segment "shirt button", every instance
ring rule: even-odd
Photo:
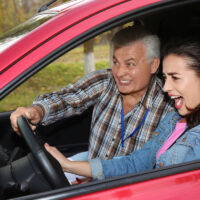
[[[161,167],[163,167],[163,163],[162,162],[158,165]]]
[[[185,142],[187,138],[188,137],[186,137],[182,139],[182,142]]]
[[[154,135],[156,136],[161,132],[159,131],[157,132],[155,132]]]

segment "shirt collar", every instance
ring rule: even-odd
[[[153,101],[157,93],[161,91],[162,93],[162,84],[160,79],[155,75],[153,75],[149,84],[149,88],[148,86],[147,90],[140,101],[139,104],[143,106],[148,109],[151,109],[152,106],[154,101]],[[111,84],[113,85],[114,93],[121,96],[121,95],[118,89],[113,76],[112,77],[112,72],[111,74]]]
[[[144,106],[145,108],[150,109],[151,109],[152,106],[154,101],[155,96],[159,95],[158,94],[158,93],[162,93],[162,84],[160,79],[155,75],[153,75],[150,82],[146,92],[145,93],[142,98],[140,102],[140,104]]]

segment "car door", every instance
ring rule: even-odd
[[[185,28],[191,30],[199,30],[199,1],[175,1],[150,1],[152,0],[144,1],[129,0],[125,1],[105,1],[107,6],[94,10],[95,1],[89,5],[93,11],[85,12],[86,6],[76,10],[72,10],[68,13],[64,13],[48,26],[46,30],[54,33],[46,39],[42,32],[45,27],[40,27],[37,31],[32,33],[16,45],[19,55],[15,56],[9,62],[5,59],[14,50],[14,46],[0,56],[0,63],[4,66],[1,72],[1,99],[13,90],[20,84],[42,68],[60,56],[76,46],[93,37],[103,32],[132,21],[143,23],[157,33],[163,41],[170,36],[172,37],[175,33],[179,24],[187,21]],[[84,184],[38,194],[18,198],[21,199],[35,199],[39,198],[54,199],[139,199],[186,199],[190,198],[195,199],[199,198],[200,175],[199,166],[199,161],[196,161],[144,172],[133,175],[128,175],[111,179]],[[10,112],[0,114],[0,125],[4,128],[5,134],[8,130],[7,125],[10,130],[9,120]],[[52,31],[57,24],[59,28],[55,31]],[[28,45],[21,44],[25,42]],[[22,49],[19,48],[24,45]]]

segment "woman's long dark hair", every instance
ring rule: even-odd
[[[190,114],[186,115],[186,118],[187,124],[189,128],[192,128],[198,125],[199,123],[200,125],[200,105],[198,106],[193,110],[192,110]]]
[[[200,38],[197,36],[191,36],[193,37],[178,38],[174,38],[174,39],[167,42],[164,46],[162,50],[162,57],[164,58],[169,55],[172,54],[186,58],[188,61],[188,67],[196,73],[199,78],[200,78]],[[187,109],[191,111],[188,115],[184,116],[186,117],[187,125],[190,128],[197,126],[199,123],[200,125],[200,105],[196,106],[198,107],[191,109],[189,108]]]

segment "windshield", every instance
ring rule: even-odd
[[[1,35],[0,36],[0,52],[4,51],[7,48],[11,45],[16,42],[30,32],[48,20],[57,14],[57,12],[52,12],[54,13],[40,13],[34,16],[25,22],[19,25],[7,32]]]

